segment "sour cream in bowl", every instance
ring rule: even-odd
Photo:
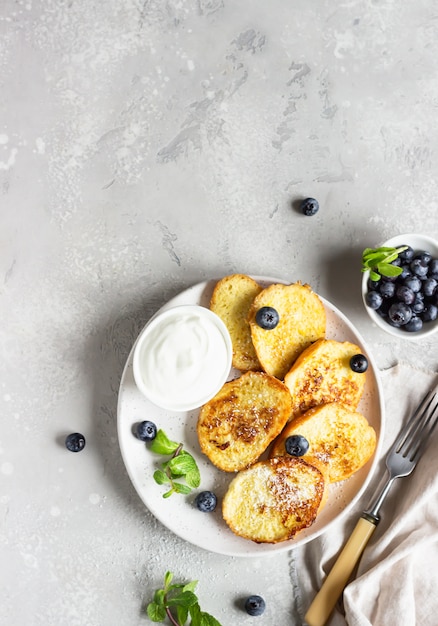
[[[135,382],[139,390],[152,402],[163,409],[182,412],[192,410],[201,406],[211,399],[220,389],[226,381],[230,373],[232,360],[232,345],[229,333],[225,325],[217,315],[205,307],[194,305],[181,305],[162,311],[152,318],[138,337],[133,353],[133,373]]]

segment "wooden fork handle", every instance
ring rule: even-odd
[[[329,618],[333,609],[358,561],[364,550],[368,541],[376,527],[378,520],[372,520],[366,517],[361,517],[344,547],[330,572],[312,603],[305,616],[305,623],[309,626],[324,626]]]

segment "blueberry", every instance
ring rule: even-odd
[[[412,316],[412,309],[407,305],[401,302],[397,302],[392,305],[389,310],[388,314],[389,318],[394,324],[399,325],[403,325],[409,322]]]
[[[414,302],[416,295],[410,288],[405,285],[401,285],[396,288],[396,293],[397,299],[405,304],[410,305]]]
[[[422,286],[422,283],[420,279],[416,276],[410,276],[404,280],[404,285],[410,288],[415,293],[420,291]]]
[[[423,312],[424,308],[424,297],[422,293],[418,291],[415,295],[415,298],[413,303],[411,307],[414,314],[418,314]]]
[[[368,278],[367,285],[368,290],[373,291],[374,291],[379,288],[380,282],[381,281],[375,281],[370,278]]]
[[[82,450],[85,446],[86,442],[85,438],[82,434],[78,433],[72,433],[67,436],[65,440],[65,444],[66,448],[72,452],[78,452]]]
[[[409,265],[401,265],[402,271],[398,278],[399,280],[403,280],[408,277],[413,275],[412,274]]]
[[[432,255],[427,251],[421,251],[416,254],[415,253],[414,259],[419,259],[423,265],[428,265],[432,259]]]
[[[350,360],[350,366],[352,370],[353,371],[357,373],[365,373],[368,367],[368,361],[366,357],[362,354],[357,354],[353,356],[352,356]]]
[[[383,299],[382,295],[378,292],[372,290],[366,293],[365,299],[367,306],[373,309],[374,310],[376,310],[382,305]]]
[[[195,502],[198,509],[203,512],[212,512],[216,508],[217,502],[217,497],[213,492],[209,491],[204,491],[199,493],[196,497]]]
[[[435,278],[438,278],[438,259],[432,259],[429,265],[429,275]]]
[[[426,297],[432,297],[436,290],[438,285],[438,281],[433,278],[427,278],[424,282],[422,286],[422,291]]]
[[[410,261],[413,259],[414,255],[414,251],[412,247],[408,245],[406,250],[405,250],[399,254],[399,258],[403,261]]]
[[[428,271],[428,266],[422,259],[417,257],[418,258],[414,258],[410,265],[410,268],[413,274],[421,278],[423,278],[427,275]]]
[[[287,453],[292,456],[299,457],[304,455],[308,451],[309,447],[309,443],[307,439],[301,435],[292,435],[286,438],[285,444],[285,448]]]
[[[152,422],[147,420],[138,423],[135,428],[135,432],[138,439],[142,441],[152,441],[156,437],[157,433],[157,429],[156,425]]]
[[[261,596],[257,595],[252,595],[247,598],[245,602],[245,609],[247,613],[251,616],[258,616],[262,615],[265,610],[266,606],[265,600]]]
[[[420,317],[414,315],[409,322],[405,324],[403,328],[407,331],[410,332],[417,332],[422,329],[423,325],[423,322]]]
[[[262,328],[266,330],[271,330],[275,328],[279,322],[279,315],[277,311],[272,307],[266,306],[260,308],[257,312],[255,318],[257,324]]]
[[[395,284],[389,281],[383,281],[380,286],[379,291],[383,298],[391,298],[394,296],[395,290]]]
[[[437,319],[438,315],[438,307],[435,305],[430,303],[425,306],[423,313],[421,315],[423,322],[435,321]]]
[[[318,212],[319,208],[319,204],[317,200],[313,198],[305,198],[301,203],[301,209],[305,216],[312,216],[316,214]]]

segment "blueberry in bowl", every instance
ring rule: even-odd
[[[393,237],[378,247],[364,249],[363,256],[362,298],[365,308],[372,321],[383,330],[396,337],[415,340],[429,336],[438,329],[438,242],[429,236],[416,234],[407,234]]]

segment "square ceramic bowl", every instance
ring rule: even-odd
[[[366,299],[367,294],[369,290],[368,285],[368,281],[370,276],[370,272],[364,272],[362,282],[362,296],[364,305],[367,312],[372,321],[380,328],[384,331],[396,337],[414,341],[428,337],[438,330],[438,318],[433,321],[423,322],[423,326],[420,330],[411,332],[405,329],[402,325],[398,327],[393,325],[387,321],[388,317],[368,306]],[[404,234],[395,236],[376,247],[384,246],[397,248],[404,245],[410,246],[416,252],[424,251],[429,252],[434,259],[438,259],[438,241],[428,236],[419,234]],[[438,288],[437,286],[432,297],[427,300],[438,307]]]

